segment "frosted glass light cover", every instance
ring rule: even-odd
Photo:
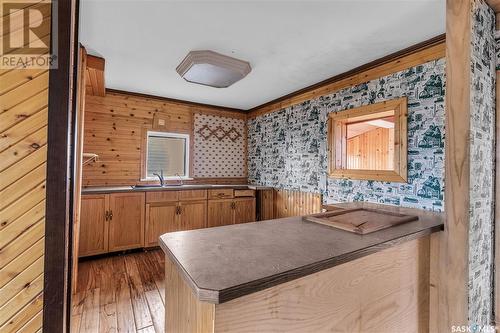
[[[190,51],[176,69],[180,76],[189,82],[205,85],[218,88],[223,88],[228,87],[246,76],[251,71],[251,67],[249,63],[244,61],[207,50],[200,51]]]

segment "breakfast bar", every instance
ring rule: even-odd
[[[160,244],[166,255],[166,332],[323,332],[330,331],[369,332],[398,331],[427,332],[429,323],[430,274],[430,235],[443,229],[443,214],[414,209],[366,203],[342,203],[328,209],[342,209],[365,208],[417,216],[416,220],[371,233],[362,235],[294,217],[206,229],[168,233],[160,236]]]

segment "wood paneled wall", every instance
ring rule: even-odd
[[[283,189],[275,189],[274,196],[274,217],[278,218],[298,216],[321,212],[322,202],[321,194],[287,190]]]
[[[48,70],[40,69],[15,69],[11,70],[1,69],[0,74],[0,332],[35,332],[40,330],[42,326],[43,285],[45,214],[45,183],[46,177],[48,94]],[[19,12],[14,12],[11,16],[20,23],[23,17]],[[42,39],[46,42],[50,36],[49,31]],[[22,23],[14,26],[22,27]]]
[[[393,162],[394,158],[394,130],[386,128],[378,128],[351,138],[347,140],[347,168],[352,169],[383,170],[393,170],[394,168]]]
[[[83,167],[83,186],[132,185],[139,183],[141,178],[142,143],[143,131],[152,128],[153,117],[158,114],[162,114],[168,125],[162,130],[193,134],[193,112],[199,112],[246,119],[246,115],[238,112],[224,111],[215,107],[203,106],[195,106],[191,104],[166,100],[108,91],[105,97],[87,95],[85,110],[84,152],[99,154],[99,160]],[[246,178],[238,179],[234,182],[246,182]]]

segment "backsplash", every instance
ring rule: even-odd
[[[248,163],[249,181],[258,184],[293,190],[322,193],[325,203],[352,201],[366,201],[384,203],[439,211],[443,211],[444,181],[444,131],[445,59],[439,59],[399,72],[299,104],[248,120]],[[340,179],[327,178],[327,128],[326,124],[328,113],[341,111],[360,106],[398,98],[404,96],[408,96],[408,184],[397,183]]]

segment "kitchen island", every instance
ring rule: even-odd
[[[430,234],[442,230],[444,218],[441,214],[412,209],[363,203],[335,204],[340,209],[362,207],[379,209],[418,216],[418,220],[364,235],[360,235],[304,220],[300,217],[288,218],[199,230],[168,233],[161,236],[160,244],[166,255],[166,332],[411,332],[425,332],[429,331],[430,267]]]

